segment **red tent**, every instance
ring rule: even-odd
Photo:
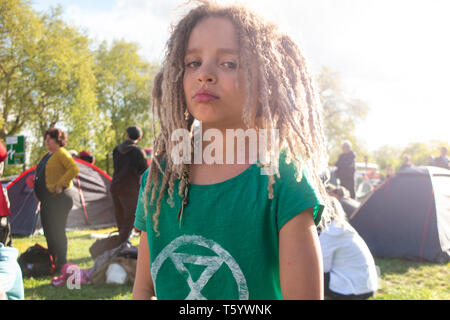
[[[74,187],[77,191],[74,199],[74,205],[69,215],[66,227],[71,228],[102,227],[113,226],[115,223],[113,203],[110,191],[111,177],[97,167],[87,162],[74,158],[80,170],[78,176],[73,179]],[[10,202],[11,217],[10,215],[11,230],[12,234],[28,235],[33,234],[36,226],[40,226],[38,219],[39,207],[33,191],[35,166],[22,174],[7,186],[8,195]]]

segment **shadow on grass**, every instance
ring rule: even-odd
[[[14,241],[14,239],[25,239],[30,238],[33,236],[25,235],[13,234],[11,235]]]
[[[399,259],[383,258],[375,257],[375,264],[380,268],[381,276],[388,274],[403,274],[407,273],[412,269],[417,269],[421,268],[425,266],[431,266],[438,265],[428,262],[422,262],[414,261],[403,259]]]

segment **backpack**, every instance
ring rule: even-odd
[[[52,275],[55,271],[55,267],[54,260],[52,256],[47,249],[42,246],[38,244],[33,245],[35,246],[30,247],[18,258],[18,262],[21,268],[24,277],[38,277]]]
[[[94,260],[99,256],[103,254],[106,251],[116,248],[120,245],[119,238],[120,240],[119,233],[117,232],[112,232],[105,238],[96,240],[91,246],[89,249],[89,251],[93,260]]]

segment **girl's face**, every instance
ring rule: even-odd
[[[188,43],[185,58],[185,71],[183,80],[184,92],[188,110],[192,116],[207,126],[218,128],[243,128],[242,113],[245,103],[245,92],[244,73],[238,65],[239,61],[239,47],[235,27],[227,18],[211,17],[199,22],[192,31]]]
[[[50,135],[46,135],[45,138],[45,146],[47,150],[51,153],[54,153],[60,146],[55,139],[51,138]]]

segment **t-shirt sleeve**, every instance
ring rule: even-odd
[[[138,229],[142,231],[147,232],[146,219],[146,215],[144,206],[145,198],[145,188],[149,169],[148,169],[142,174],[141,179],[141,181],[138,200],[136,209],[134,226]]]
[[[280,174],[280,178],[276,178],[276,182],[274,186],[274,194],[276,201],[275,207],[278,232],[288,221],[309,208],[313,208],[313,216],[316,227],[320,222],[324,206],[318,191],[313,186],[312,181],[306,168],[303,167],[301,180],[297,182],[297,171],[293,162],[286,164],[281,158],[279,170]]]

